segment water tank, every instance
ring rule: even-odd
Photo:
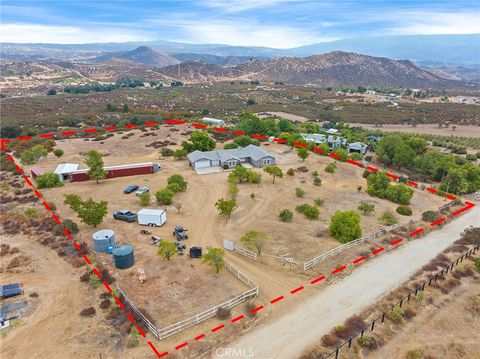
[[[122,269],[130,268],[134,263],[134,250],[132,246],[128,245],[123,245],[113,250],[113,257],[115,265],[117,268]]]
[[[98,252],[107,252],[110,246],[114,248],[116,247],[115,242],[115,236],[114,231],[110,230],[101,230],[94,233],[93,233],[92,237],[94,245],[95,250]]]

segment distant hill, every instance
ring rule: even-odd
[[[91,61],[96,62],[105,62],[109,61],[113,59],[122,59],[131,61],[142,64],[159,67],[163,67],[180,63],[179,60],[164,53],[157,52],[150,48],[146,46],[141,46],[131,51],[127,51],[109,52],[91,59]]]
[[[256,60],[230,67],[223,67],[218,65],[199,62],[186,62],[179,65],[166,67],[160,70],[164,75],[186,81],[193,82],[238,79],[258,80],[262,82],[272,82],[279,81],[290,84],[313,84],[322,86],[341,85],[374,85],[390,87],[431,88],[443,88],[462,87],[464,83],[441,77],[419,68],[410,61],[406,60],[397,61],[381,57],[375,57],[339,51],[335,51],[324,55],[318,55],[301,58],[297,57],[285,57],[264,61]]]
[[[193,61],[200,61],[211,64],[215,64],[225,66],[231,66],[236,65],[256,59],[260,59],[265,60],[269,58],[265,57],[261,57],[241,56],[221,56],[208,54],[188,53],[175,53],[170,55],[182,62]]]
[[[35,44],[1,43],[1,50],[2,56],[26,60],[44,60],[51,58],[61,61],[75,58],[78,59],[88,57],[97,56],[99,52],[127,52],[138,47],[147,46],[155,51],[172,54],[206,54],[218,56],[251,57],[272,58],[286,56],[307,56],[327,53],[333,51],[343,51],[360,53],[372,56],[380,56],[395,59],[408,59],[421,65],[429,62],[433,66],[440,66],[446,64],[480,64],[480,34],[467,34],[465,35],[397,35],[358,37],[325,42],[287,49],[276,49],[264,47],[248,46],[234,46],[222,44],[195,44],[175,42],[161,40],[141,42],[107,43],[77,44]],[[210,60],[205,62],[216,63]],[[186,60],[194,60],[192,57]]]

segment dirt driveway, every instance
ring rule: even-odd
[[[249,358],[262,359],[286,359],[298,357],[302,351],[319,339],[333,327],[364,308],[372,304],[381,296],[395,288],[455,241],[463,230],[471,225],[478,224],[478,219],[480,215],[480,206],[476,206],[456,221],[447,224],[441,231],[432,232],[423,238],[412,242],[390,253],[368,262],[360,269],[336,284],[330,286],[320,293],[304,301],[288,314],[281,317],[277,320],[247,334],[229,348],[234,353],[244,352]],[[217,352],[217,358],[225,358],[225,348]]]

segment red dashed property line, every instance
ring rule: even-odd
[[[396,175],[391,173],[387,173],[387,176],[393,179],[394,180],[398,180],[400,177]]]
[[[290,291],[291,294],[294,294],[303,290],[304,288],[305,290],[304,286],[299,286],[301,287],[298,287]]]
[[[175,347],[175,350],[179,350],[187,346],[188,344],[188,342],[183,342],[185,343],[180,344]]]
[[[365,167],[368,168],[366,169],[372,172],[377,172],[378,170],[378,169],[369,165],[370,166]]]
[[[366,257],[364,256],[362,256],[356,259],[351,263],[356,264],[358,264],[364,261],[365,259],[366,261]]]
[[[310,280],[310,284],[314,285],[315,284],[327,278],[325,277],[327,276],[323,275],[321,276],[316,278],[311,281]]]
[[[344,265],[340,267],[333,270],[332,271],[331,273],[334,274],[336,274],[346,269],[346,266]]]
[[[274,304],[284,299],[286,297],[282,296],[280,296],[270,301],[271,304]]]
[[[244,315],[239,315],[241,316],[238,316],[230,320],[231,323],[234,323],[241,320],[245,318]]]
[[[381,252],[384,251],[385,248],[383,247],[379,247],[381,248],[378,248],[374,250],[370,253],[372,253],[372,255],[376,255]]]
[[[434,194],[435,194],[439,191],[437,189],[429,187],[427,187],[426,190]]]
[[[224,328],[225,326],[226,325],[223,324],[219,325],[215,327],[212,329],[211,328],[211,332],[215,332]]]
[[[251,310],[250,311],[251,314],[257,313],[259,311],[265,308],[263,305],[261,305]]]
[[[155,353],[156,354],[158,358],[162,358],[169,354],[168,352],[160,353],[155,346],[151,341],[146,342],[148,343],[148,344]]]
[[[394,246],[401,243],[402,241],[403,243],[403,238],[398,238],[400,239],[395,240],[390,243],[393,247]]]
[[[437,225],[438,225],[446,220],[447,219],[443,217],[431,223],[430,226],[433,227]]]
[[[418,183],[413,181],[407,180],[406,183],[408,185],[415,186],[413,187],[418,187]]]
[[[206,337],[206,336],[205,334],[201,334],[197,336],[193,339],[196,341],[198,341]]]
[[[409,236],[412,237],[417,235],[423,232],[424,232],[424,228],[420,228],[410,233]]]

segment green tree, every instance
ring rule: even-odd
[[[386,198],[395,203],[405,205],[409,204],[414,192],[413,189],[403,184],[400,184],[396,185],[389,185],[386,191]]]
[[[309,153],[309,152],[307,148],[303,147],[299,147],[297,151],[297,155],[302,159],[303,163],[307,157],[308,159]]]
[[[166,188],[174,193],[180,192],[181,190],[180,186],[176,183],[171,183],[166,186]]]
[[[212,266],[217,274],[219,272],[225,265],[224,254],[224,250],[220,248],[208,248],[208,252],[202,256],[202,258],[203,262],[208,264]]]
[[[224,217],[227,222],[236,207],[236,203],[235,200],[228,200],[221,198],[220,199],[219,198],[215,204],[215,205],[218,210],[220,215]]]
[[[348,158],[348,153],[345,149],[336,147],[332,152],[337,155],[340,156],[339,160],[343,162],[345,162]]]
[[[46,157],[48,154],[48,150],[43,146],[39,144],[38,145],[34,145],[31,149],[31,153],[32,152],[34,156],[36,161],[42,157]]]
[[[280,119],[278,122],[278,129],[282,132],[290,132],[294,130],[294,126],[292,122],[288,120],[284,119]]]
[[[407,138],[406,142],[408,146],[410,146],[414,152],[418,155],[424,154],[423,153],[427,150],[428,144],[427,140],[424,140],[426,139],[420,137],[419,137],[414,136]]]
[[[35,180],[37,188],[41,189],[44,188],[51,188],[56,187],[63,186],[63,182],[61,182],[59,177],[57,174],[53,173],[45,173],[35,178]]]
[[[246,103],[248,107],[255,105],[256,101],[252,98],[249,98]]]
[[[235,138],[234,137],[233,143],[234,143],[241,147],[245,147],[251,144],[254,145],[259,146],[260,144],[260,142],[256,139],[254,139],[248,136],[239,136]]]
[[[362,233],[360,223],[361,219],[359,214],[351,210],[345,211],[336,211],[334,215],[331,218],[331,222],[329,228],[331,235],[336,239],[342,243],[346,243],[361,237]]]
[[[248,177],[248,182],[254,184],[258,184],[261,182],[261,178],[262,178],[261,174],[251,170],[249,170]]]
[[[401,147],[403,143],[403,141],[400,136],[396,135],[386,135],[381,138],[377,145],[376,152],[377,157],[383,164],[388,166],[393,164],[393,160],[396,152],[396,148]]]
[[[81,221],[88,225],[90,225],[95,227],[101,223],[102,223],[103,219],[107,214],[108,203],[105,201],[96,202],[91,197],[86,200],[82,200],[78,195],[72,194],[65,196],[65,204],[69,206],[69,207],[76,212]]]
[[[174,151],[173,156],[176,159],[180,160],[187,156],[188,154],[188,152],[184,149],[178,149]]]
[[[391,180],[386,174],[385,172],[375,172],[377,173],[372,173],[368,175],[367,180],[367,192],[369,195],[381,198],[385,198],[387,189]]]
[[[367,215],[373,213],[375,209],[375,205],[372,203],[365,201],[361,201],[358,207],[358,211],[359,210],[365,215]]]
[[[141,206],[146,206],[150,204],[151,197],[150,192],[145,192],[140,195],[140,200]]]
[[[229,177],[229,181],[235,181],[240,183],[247,182],[248,180],[250,171],[245,167],[239,164],[234,169],[230,174]]]
[[[20,159],[22,164],[26,164],[29,165],[35,163],[35,157],[31,150],[23,150],[25,151],[21,152]]]
[[[415,153],[413,149],[403,142],[400,142],[398,146],[395,148],[395,152],[392,160],[392,164],[396,166],[396,167],[400,169],[401,168],[407,167],[412,164],[412,160],[415,159],[416,154]]]
[[[63,156],[64,152],[63,150],[59,149],[55,149],[53,152],[55,156],[59,158],[59,157]]]
[[[248,248],[257,250],[258,255],[261,255],[262,250],[265,244],[268,239],[267,235],[265,233],[256,231],[250,231],[246,233],[240,238],[241,243],[242,243]]]
[[[128,113],[129,112],[129,108],[128,104],[124,104],[122,108],[122,112],[124,113]]]
[[[52,88],[53,89],[49,89],[47,93],[48,96],[53,96],[57,94],[57,91],[56,90]]]
[[[167,179],[167,183],[170,184],[177,184],[180,188],[182,191],[186,190],[188,183],[189,182],[185,181],[184,177],[178,174],[174,174]]]
[[[234,149],[239,147],[236,143],[232,142],[233,143],[228,143],[224,145],[224,149]]]
[[[87,154],[84,163],[89,167],[88,174],[90,178],[96,180],[98,185],[100,179],[106,178],[108,172],[104,170],[104,163],[101,155],[98,151],[94,150],[90,150]]]
[[[274,185],[275,181],[276,176],[277,177],[281,178],[283,177],[283,173],[281,169],[277,166],[268,166],[264,168],[264,171],[270,175],[271,177],[272,175],[272,182]]]
[[[334,162],[329,163],[325,168],[324,167],[325,172],[333,174],[335,171],[337,167],[336,163]]]
[[[156,198],[158,202],[159,203],[165,205],[169,205],[171,204],[173,200],[174,192],[173,192],[167,188],[166,188],[156,192]]]
[[[305,192],[302,188],[298,187],[295,188],[295,193],[296,197],[303,197],[305,196]]]
[[[168,261],[178,252],[178,249],[175,243],[167,241],[162,240],[159,245],[158,251],[158,255],[162,257]]]
[[[290,210],[286,209],[284,209],[280,211],[279,216],[280,220],[284,222],[290,222],[293,218],[293,214]]]
[[[209,151],[215,149],[216,144],[214,140],[210,138],[207,132],[203,131],[195,130],[190,135],[190,144],[184,141],[182,144],[183,149],[187,151],[187,152],[191,152],[196,150],[201,151]]]

